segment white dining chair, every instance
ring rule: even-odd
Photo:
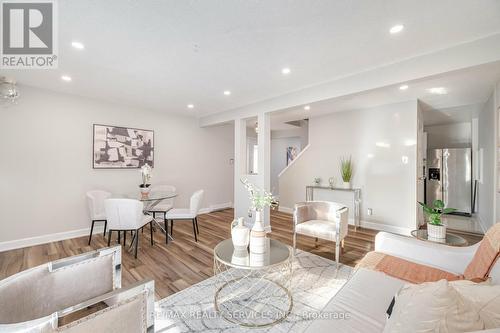
[[[154,218],[156,214],[163,214],[164,219],[165,223],[165,228],[167,228],[166,221],[166,212],[173,208],[174,204],[174,198],[170,198],[172,199],[167,199],[163,200],[159,203],[147,210],[154,215],[153,216]],[[171,185],[152,185],[150,192],[150,196],[154,198],[156,193],[163,194],[163,193],[174,194],[176,193],[176,187]]]
[[[119,236],[121,231],[124,231],[124,246],[126,242],[126,231],[134,231],[134,234],[131,245],[132,245],[135,240],[135,258],[137,258],[138,245],[139,241],[139,233],[137,231],[149,223],[150,227],[151,245],[154,245],[152,220],[153,222],[153,217],[143,213],[144,206],[143,203],[138,200],[132,199],[109,199],[105,200],[105,209],[107,220],[109,226],[108,235],[108,247],[111,242],[112,231],[117,231]]]
[[[204,193],[204,190],[198,190],[191,196],[190,201],[190,208],[174,208],[167,212],[165,216],[167,223],[170,221],[171,228],[170,235],[173,235],[173,230],[174,220],[191,220],[193,225],[193,234],[197,243],[197,234],[199,234],[199,230],[197,217],[199,212]]]
[[[90,246],[93,231],[95,222],[104,222],[104,236],[106,236],[107,222],[104,205],[105,200],[111,197],[111,193],[105,191],[99,190],[91,190],[86,193],[88,208],[92,223],[88,243]]]

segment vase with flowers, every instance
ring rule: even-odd
[[[145,164],[141,167],[140,171],[142,178],[142,184],[139,185],[141,196],[144,199],[148,198],[150,190],[150,182],[152,175],[152,169],[150,165],[149,164]]]
[[[264,208],[269,207],[273,208],[277,206],[277,202],[274,196],[270,193],[249,182],[246,178],[240,180],[248,191],[251,204],[249,210],[255,213],[255,221],[250,233],[250,252],[257,253],[264,253],[266,249],[265,238],[266,240],[266,234],[263,223],[262,216]]]

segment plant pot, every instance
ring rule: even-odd
[[[243,218],[239,218],[238,220],[233,221],[232,225],[231,234],[233,246],[236,250],[234,251],[243,249],[246,251],[249,244],[250,233],[250,229],[243,224]]]
[[[346,189],[350,189],[351,187],[351,182],[349,181],[350,182],[345,182],[344,180],[343,184],[343,188]]]
[[[141,196],[143,199],[147,199],[149,196],[150,191],[149,184],[145,184],[147,185],[145,187],[142,183],[139,187],[140,188]]]
[[[436,225],[428,223],[427,224],[427,233],[429,238],[440,239],[445,239],[446,237],[446,226],[444,225]]]
[[[265,245],[266,235],[262,220],[262,211],[255,211],[255,222],[250,233],[250,252],[260,254],[264,253],[266,249],[266,243]]]

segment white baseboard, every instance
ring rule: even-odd
[[[63,232],[55,233],[32,237],[15,240],[10,241],[0,242],[0,252],[10,250],[31,246],[52,242],[85,236],[88,236],[90,232],[90,228],[81,229]],[[94,233],[102,232],[104,227],[97,227],[97,224],[94,229]]]
[[[207,208],[204,208],[200,209],[199,213],[202,214],[210,213],[212,212],[230,208],[233,208],[233,206],[232,202],[225,202],[227,203],[215,204],[211,205]]]
[[[279,212],[287,213],[289,214],[293,214],[293,209],[288,207],[279,206],[278,209]]]
[[[79,237],[88,236],[90,232],[90,226],[87,228],[69,231],[43,235],[26,238],[15,240],[0,242],[0,252],[32,246]],[[228,202],[226,203],[210,205],[210,207],[200,209],[200,214],[209,213],[211,212],[228,208],[232,208],[232,202]],[[93,234],[103,233],[103,228],[102,223],[96,223],[94,229]]]
[[[393,233],[403,235],[410,235],[413,229],[409,228],[402,227],[390,225],[374,222],[365,221],[361,220],[360,222],[360,226],[365,228]],[[350,219],[349,224],[354,225],[354,220]]]

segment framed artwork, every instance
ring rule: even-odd
[[[298,148],[296,147],[287,147],[286,152],[286,156],[287,160],[286,164],[287,166],[297,157],[298,153]]]
[[[147,164],[154,168],[154,131],[141,129],[105,125],[93,124],[93,169],[122,169],[139,168]]]

